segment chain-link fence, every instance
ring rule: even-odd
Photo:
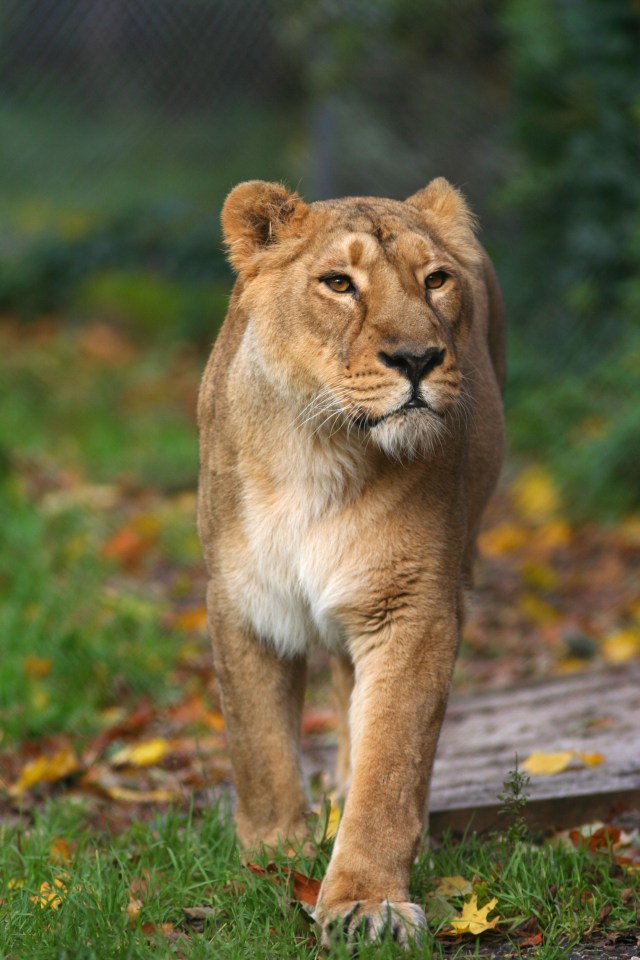
[[[507,101],[500,80],[500,43],[495,22],[488,13],[469,2],[411,4],[395,5],[375,0],[298,4],[288,0],[5,0],[0,17],[0,41],[2,213],[27,227],[48,211],[99,208],[177,197],[209,206],[211,212],[232,184],[245,176],[287,178],[311,198],[343,193],[408,194],[435,174],[445,174],[465,187],[481,208],[505,165],[500,133]],[[464,12],[463,29],[450,27],[450,14]]]

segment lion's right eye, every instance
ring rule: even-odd
[[[334,292],[342,294],[351,293],[355,292],[355,287],[350,278],[345,275],[335,275],[322,278],[323,282]]]

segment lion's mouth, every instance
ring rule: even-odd
[[[353,416],[353,421],[358,428],[370,429],[398,415],[405,415],[413,411],[420,411],[424,410],[439,420],[444,420],[443,416],[426,401],[422,397],[416,396],[412,396],[408,401],[391,411],[378,417],[373,417],[365,414]]]

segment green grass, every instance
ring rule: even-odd
[[[195,960],[213,956],[230,960],[315,957],[318,952],[303,910],[289,900],[281,886],[242,867],[229,819],[214,806],[197,816],[169,810],[149,823],[140,822],[115,837],[86,830],[86,811],[78,800],[51,801],[30,827],[0,827],[0,920],[3,932],[0,958],[31,956],[37,960],[97,960],[125,958],[132,960],[178,956]],[[609,856],[550,846],[508,845],[499,838],[483,839],[471,836],[462,845],[446,838],[434,853],[423,853],[414,869],[412,895],[428,907],[436,876],[461,875],[473,881],[480,904],[496,896],[503,933],[530,917],[537,917],[544,943],[526,954],[539,960],[558,960],[595,925],[604,908],[611,908],[606,920],[607,931],[633,930],[636,904],[622,901],[622,889],[633,881],[612,865]],[[430,935],[421,949],[414,947],[407,957],[475,956],[476,938],[468,937],[466,947],[446,947]],[[298,858],[294,867],[320,879],[329,853],[326,843],[313,859]],[[66,885],[58,909],[39,905],[42,883],[54,884],[57,878]],[[209,906],[211,912],[201,933],[185,922],[183,907]],[[362,960],[388,960],[399,955],[393,943],[360,949]],[[70,863],[54,862],[51,847],[62,836],[74,852]],[[132,897],[141,902],[139,915],[130,919],[126,906]],[[334,956],[347,960],[348,951],[338,944]],[[434,935],[445,923],[433,921],[430,930]],[[289,862],[279,859],[283,871]]]
[[[81,338],[67,331],[37,346],[17,340],[4,343],[3,375],[0,379],[0,597],[0,646],[3,655],[0,676],[0,742],[70,730],[87,735],[96,729],[100,708],[147,694],[161,701],[172,695],[171,668],[179,649],[179,640],[163,620],[173,596],[173,583],[168,577],[159,589],[154,580],[154,563],[162,565],[165,555],[184,573],[200,561],[193,504],[169,495],[142,508],[136,501],[136,491],[195,489],[197,465],[196,433],[192,410],[200,362],[185,358],[178,347],[140,349],[134,360],[105,364],[82,356]],[[145,568],[137,579],[123,576],[116,563],[102,556],[103,547],[115,530],[143,509],[148,512],[158,531]],[[29,658],[40,657],[50,665],[45,677],[28,669]],[[106,496],[109,506],[96,510],[94,500]]]

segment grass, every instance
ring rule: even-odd
[[[179,650],[178,638],[165,624],[165,613],[173,598],[173,582],[167,577],[162,590],[153,581],[153,546],[169,549],[175,562],[186,571],[200,559],[195,531],[193,498],[184,500],[179,491],[194,488],[197,468],[196,433],[191,415],[199,365],[191,362],[187,373],[178,347],[150,348],[117,359],[82,355],[82,334],[66,332],[35,345],[21,337],[5,340],[0,415],[0,593],[0,645],[3,651],[0,678],[0,742],[73,730],[87,734],[98,726],[100,709],[145,694],[161,700],[171,696],[171,667]],[[151,485],[177,495],[149,505],[145,515],[153,533],[141,586],[119,580],[117,563],[105,555],[105,545],[143,494]]]
[[[0,827],[0,917],[3,933],[0,955],[4,960],[26,956],[39,960],[70,958],[74,960],[145,960],[159,956],[191,958],[217,957],[231,960],[316,957],[317,949],[309,921],[299,905],[287,898],[282,886],[254,874],[242,865],[228,817],[213,805],[197,816],[172,810],[115,836],[102,836],[89,829],[83,804],[68,799],[51,801],[36,817],[32,828]],[[630,897],[623,903],[623,890],[632,884],[606,855],[555,846],[510,845],[498,837],[483,839],[472,836],[460,844],[446,837],[434,852],[424,852],[414,867],[412,895],[429,909],[436,877],[460,875],[472,880],[480,904],[496,896],[503,931],[536,917],[545,942],[531,954],[539,960],[558,960],[593,928],[607,909],[606,929],[613,931],[634,928],[636,906]],[[422,948],[413,947],[407,957],[437,958],[475,955],[474,937],[464,947],[430,936]],[[321,877],[329,852],[325,841],[314,859],[298,858],[294,866],[306,875]],[[398,955],[394,943],[360,949],[361,959],[387,960]],[[182,908],[207,907],[204,929],[196,929],[188,923]],[[55,907],[45,902],[50,890],[61,896]],[[430,931],[434,935],[447,923],[431,920]],[[347,948],[338,944],[334,956],[347,959]],[[291,861],[277,860],[283,872]],[[60,856],[60,840],[70,861]]]

